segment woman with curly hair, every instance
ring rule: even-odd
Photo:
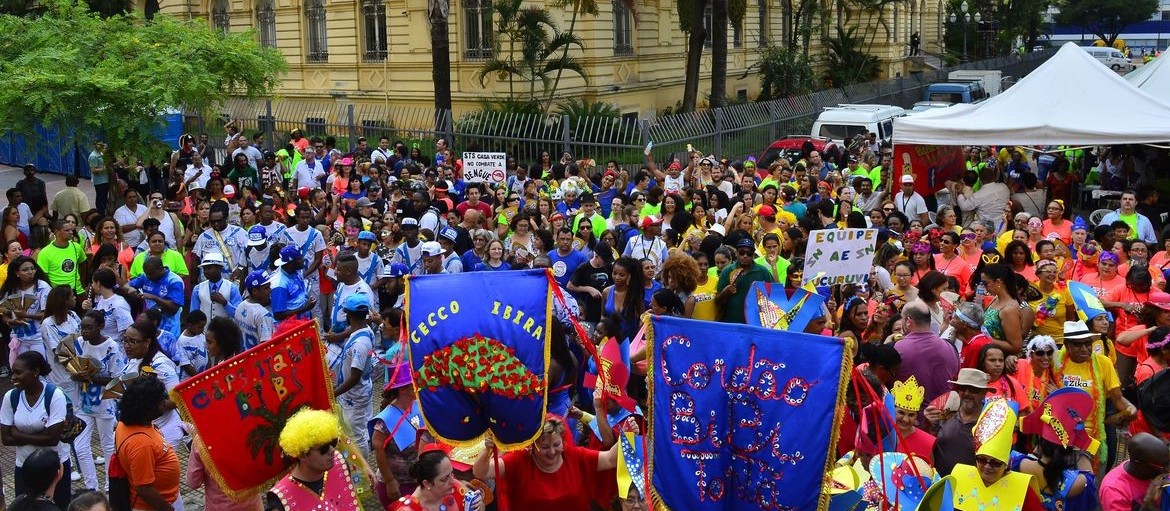
[[[689,318],[693,315],[696,299],[693,295],[695,290],[698,286],[701,274],[697,263],[694,258],[679,250],[673,250],[670,255],[662,265],[660,277],[666,288],[675,293],[683,304],[684,311],[683,316]]]

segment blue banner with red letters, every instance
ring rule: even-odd
[[[651,341],[650,476],[655,500],[673,511],[825,510],[828,503],[821,490],[838,434],[838,404],[842,401],[852,354],[840,339],[750,326],[654,316]]]
[[[527,270],[411,276],[407,282],[405,335],[413,381],[428,431],[437,439],[455,446],[475,445],[489,429],[496,444],[504,450],[526,446],[539,435],[547,405],[550,322],[552,317],[552,295],[547,270]]]

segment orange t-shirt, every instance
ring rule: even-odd
[[[116,428],[117,454],[120,464],[126,472],[131,489],[131,508],[136,509],[146,509],[150,507],[145,501],[141,500],[135,487],[148,485],[153,486],[167,502],[173,503],[178,499],[181,474],[179,459],[175,451],[154,426],[130,426],[119,422]]]

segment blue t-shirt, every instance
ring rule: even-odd
[[[271,306],[274,313],[279,313],[297,309],[305,305],[307,301],[307,289],[301,272],[297,271],[291,274],[283,270],[276,271],[271,284]],[[306,312],[296,316],[300,319],[310,319],[310,314]]]
[[[129,285],[145,293],[152,294],[171,301],[180,306],[174,313],[164,313],[160,329],[169,332],[175,339],[181,332],[180,318],[182,311],[182,306],[186,303],[185,288],[182,278],[164,267],[164,275],[155,281],[149,280],[145,274],[130,280]],[[147,299],[145,304],[148,309],[156,306],[157,302]]]
[[[553,250],[546,253],[549,258],[555,279],[562,287],[566,287],[571,279],[574,272],[581,264],[587,262],[587,258],[579,251],[575,250],[571,250],[569,254],[564,256],[560,255],[558,250]]]

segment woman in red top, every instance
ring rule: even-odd
[[[484,511],[486,501],[482,495],[475,499],[473,506],[465,507],[465,495],[469,490],[455,476],[448,450],[442,445],[432,443],[424,446],[419,450],[419,458],[409,469],[410,476],[415,480],[417,485],[414,492],[401,498],[387,506],[387,511]]]
[[[498,470],[497,493],[509,510],[590,511],[591,502],[610,503],[616,490],[616,479],[612,473],[607,475],[602,473],[616,468],[619,441],[607,451],[599,452],[575,446],[567,436],[565,424],[560,418],[548,417],[537,440],[526,449],[508,453],[500,457],[498,464],[491,459],[496,447],[490,436],[485,441],[485,448],[473,465],[474,476],[482,480],[494,476]],[[608,496],[601,493],[602,487],[609,489]]]
[[[1064,201],[1057,199],[1048,203],[1046,209],[1047,219],[1043,220],[1042,225],[1042,234],[1046,237],[1051,234],[1055,234],[1067,245],[1072,242],[1072,228],[1073,222],[1066,220],[1063,216],[1065,212]]]

